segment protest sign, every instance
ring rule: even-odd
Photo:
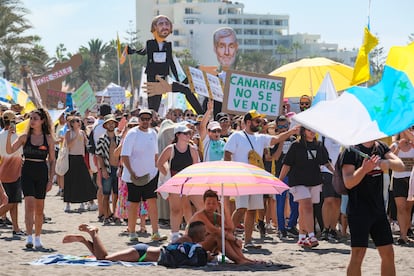
[[[77,89],[72,95],[72,99],[76,106],[78,111],[83,115],[87,109],[91,109],[96,103],[96,98],[92,89],[87,80],[86,82],[82,84],[82,86]]]
[[[232,114],[244,114],[253,109],[257,110],[260,114],[266,114],[269,118],[274,118],[282,113],[282,101],[285,82],[285,78],[247,72],[233,71],[229,70],[226,74],[226,78],[222,111]]]

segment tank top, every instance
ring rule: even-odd
[[[23,154],[26,159],[46,160],[47,157],[49,152],[49,145],[48,145],[46,136],[43,133],[43,144],[39,146],[33,145],[32,146],[31,139],[31,135],[29,135],[25,144],[23,148]]]
[[[174,156],[171,162],[170,166],[171,176],[173,176],[188,166],[189,166],[194,163],[191,155],[190,146],[188,145],[186,151],[182,153],[178,151],[178,150],[174,144]]]
[[[409,151],[405,152],[401,150],[398,151],[397,156],[402,159],[402,160],[405,164],[407,169],[401,172],[393,171],[393,177],[396,178],[401,178],[410,177],[412,167],[411,166],[407,166],[408,164],[408,163],[412,163],[412,159],[414,158],[414,148],[411,148]]]

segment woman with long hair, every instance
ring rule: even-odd
[[[25,202],[25,220],[27,236],[26,245],[27,248],[43,248],[40,237],[44,216],[44,201],[47,192],[51,190],[54,173],[55,163],[55,158],[54,141],[52,133],[51,120],[47,111],[42,108],[38,108],[30,113],[30,121],[25,134],[20,135],[12,144],[11,137],[15,131],[14,127],[9,131],[6,144],[6,150],[9,155],[16,151],[23,146],[23,152],[24,162],[22,169],[21,184]],[[32,236],[33,228],[33,224],[35,229],[35,235],[34,242]]]
[[[316,140],[316,135],[314,131],[301,127],[300,134],[300,140],[294,142],[289,149],[284,158],[282,167],[279,178],[284,179],[289,174],[289,180],[288,184],[295,201],[299,203],[299,236],[298,245],[305,248],[315,247],[319,244],[314,232],[314,227],[313,204],[320,202],[320,194],[322,190],[322,180],[320,172],[320,166],[325,165],[332,173],[334,169],[330,163],[328,153],[324,145],[320,142]]]
[[[65,212],[70,212],[70,203],[81,203],[79,210],[84,212],[85,208],[84,203],[96,199],[97,191],[96,187],[92,180],[84,159],[85,151],[85,147],[88,141],[85,133],[81,128],[81,119],[76,116],[68,117],[69,125],[69,130],[66,132],[64,141],[69,151],[69,168],[64,177],[64,202],[66,202]]]
[[[189,143],[192,136],[192,130],[184,124],[178,124],[174,129],[174,135],[175,137],[172,144],[166,147],[162,152],[157,161],[157,167],[162,174],[167,175],[167,171],[164,165],[169,159],[171,177],[173,176],[188,166],[199,162],[198,151]],[[170,207],[171,237],[172,242],[179,238],[179,231],[183,216],[184,215],[186,223],[188,223],[193,214],[192,211],[190,201],[193,203],[197,210],[201,210],[203,207],[203,203],[202,196],[181,196],[177,194],[169,194],[168,198]]]

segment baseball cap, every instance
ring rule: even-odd
[[[177,125],[174,128],[174,135],[178,133],[185,133],[193,130],[191,130],[191,129],[186,126],[186,124],[183,124],[181,123]]]
[[[147,109],[143,109],[139,111],[138,117],[139,117],[144,114],[151,115],[152,117],[152,113],[151,110]]]
[[[265,114],[261,114],[256,111],[258,110],[250,110],[249,112],[244,115],[244,121],[251,120],[258,118],[263,118],[267,116]]]
[[[210,121],[207,127],[208,131],[209,130],[221,129],[220,123],[216,121]]]
[[[3,116],[3,120],[8,121],[14,121],[16,120],[16,116],[14,112],[11,110],[7,110],[3,113],[2,118]]]

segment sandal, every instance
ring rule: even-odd
[[[260,245],[256,245],[252,243],[246,243],[244,246],[245,249],[260,249],[263,247]]]

